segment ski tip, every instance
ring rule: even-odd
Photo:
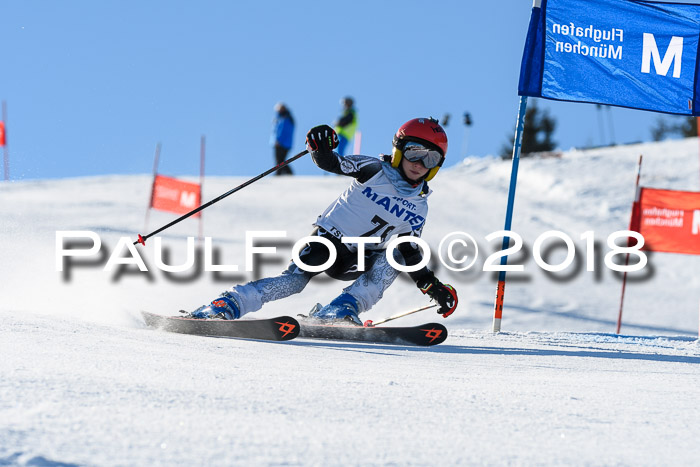
[[[299,323],[295,318],[288,316],[281,316],[273,319],[274,323],[278,326],[276,331],[279,336],[279,340],[290,340],[295,338],[299,335],[300,331],[300,327]]]
[[[419,345],[430,346],[440,344],[446,340],[448,336],[447,328],[443,325],[438,323],[429,323],[418,327],[422,335],[422,339]]]

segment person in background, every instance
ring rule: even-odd
[[[341,116],[334,122],[334,130],[338,136],[339,142],[337,149],[337,153],[344,157],[348,142],[353,138],[357,127],[357,115],[352,97],[344,97],[340,102],[343,108]]]
[[[285,161],[288,153],[292,146],[294,129],[294,119],[286,105],[279,101],[274,108],[276,114],[273,123],[273,129],[271,137],[271,144],[274,149],[274,155],[276,164],[278,165]],[[293,173],[288,164],[276,172],[276,175],[292,175]]]

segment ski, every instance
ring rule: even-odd
[[[226,337],[249,339],[284,341],[293,339],[299,335],[300,329],[298,321],[294,317],[284,316],[271,318],[244,320],[198,319],[174,316],[167,316],[141,311],[147,326],[153,328],[179,333],[205,336]]]
[[[449,332],[441,323],[429,323],[417,326],[396,327],[392,326],[382,327],[365,327],[357,325],[340,323],[336,324],[330,324],[320,323],[316,320],[308,319],[301,319],[300,323],[301,327],[299,337],[318,339],[341,340],[407,345],[432,346],[444,342]]]

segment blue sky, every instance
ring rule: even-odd
[[[162,143],[160,173],[175,175],[198,175],[200,136],[207,136],[206,175],[252,176],[274,166],[269,140],[274,103],[284,100],[292,110],[297,123],[292,154],[303,150],[306,131],[313,125],[332,122],[340,112],[339,98],[349,94],[356,100],[363,140],[362,153],[373,155],[390,151],[392,135],[403,122],[413,117],[453,115],[447,130],[450,144],[446,166],[460,162],[465,146],[470,155],[498,154],[513,130],[517,109],[517,80],[531,6],[531,0],[472,1],[355,1],[351,2],[273,1],[27,1],[3,2],[0,20],[0,98],[8,103],[7,133],[12,179],[56,178],[104,174],[151,173],[156,143]],[[601,116],[594,105],[539,101],[559,121],[555,138],[563,149],[610,142],[612,125],[616,142],[647,141],[658,114],[613,107]],[[307,157],[292,164],[297,174],[321,174]],[[474,123],[468,132],[462,122],[463,112],[471,113]]]

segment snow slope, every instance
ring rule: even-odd
[[[511,162],[471,158],[435,178],[424,238],[435,248],[448,233],[462,231],[473,235],[482,250],[476,265],[470,272],[454,273],[437,264],[437,276],[458,288],[459,310],[446,321],[428,311],[402,319],[405,324],[440,319],[451,331],[446,344],[428,349],[394,346],[301,340],[275,343],[175,335],[145,329],[137,311],[142,309],[169,314],[199,306],[233,283],[279,272],[290,257],[290,244],[309,233],[314,219],[349,183],[342,176],[266,178],[204,211],[204,234],[212,237],[219,264],[239,264],[242,272],[217,275],[202,271],[170,276],[155,268],[155,241],[140,249],[150,273],[103,271],[102,266],[121,238],[147,232],[173,219],[172,214],[152,212],[148,226],[143,226],[150,176],[112,176],[0,184],[0,356],[0,465],[196,465],[303,464],[666,465],[693,464],[697,458],[700,347],[697,342],[700,289],[698,257],[652,253],[649,266],[628,283],[622,335],[614,335],[620,297],[620,278],[599,262],[594,273],[570,268],[550,278],[537,267],[531,253],[534,240],[548,229],[566,232],[577,245],[577,258],[585,259],[584,231],[593,231],[602,257],[607,236],[628,226],[637,160],[643,153],[642,186],[698,191],[698,141],[683,140],[589,151],[568,151],[559,159],[522,159],[512,228],[522,236],[529,253],[510,259],[525,264],[525,273],[508,275],[502,334],[490,333],[495,285],[492,274],[479,271],[485,257],[501,244],[484,238],[503,226]],[[97,231],[106,255],[102,260],[56,272],[56,231]],[[295,314],[334,297],[344,285],[318,278],[300,295],[267,306],[260,315]],[[376,319],[427,303],[414,285],[401,278],[364,318]],[[253,272],[245,272],[245,232],[287,231],[277,251]],[[161,235],[175,265],[186,260],[186,237],[197,235],[197,221],[188,220]],[[245,179],[208,177],[204,199],[212,199]]]

